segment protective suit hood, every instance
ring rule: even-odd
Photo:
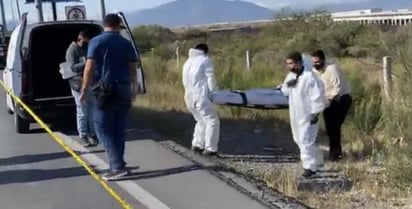
[[[200,56],[206,56],[204,52],[200,50],[192,48],[190,48],[188,53],[188,57],[191,58],[197,57]]]
[[[190,48],[188,58],[184,64],[183,69],[182,79],[185,91],[188,94],[192,94],[197,97],[203,98],[205,99],[210,97],[211,93],[215,91],[217,87],[213,71],[214,71],[212,62],[209,58],[203,51],[196,49]]]

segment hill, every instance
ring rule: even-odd
[[[135,26],[145,24],[156,24],[167,27],[184,25],[205,24],[218,22],[241,21],[255,20],[272,18],[274,15],[274,11],[264,7],[262,7],[252,3],[239,0],[234,0],[230,1],[226,0],[178,0],[150,9],[142,10],[127,14],[128,18],[131,25]]]

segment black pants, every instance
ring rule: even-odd
[[[352,97],[349,95],[344,95],[339,98],[332,101],[329,107],[326,108],[323,113],[327,134],[329,138],[329,152],[332,158],[342,154],[341,139],[341,127],[352,104]]]

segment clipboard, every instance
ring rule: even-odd
[[[72,71],[71,66],[69,63],[65,62],[61,63],[60,62],[59,68],[60,66],[60,70],[59,71],[61,75],[63,80],[66,80],[78,75],[78,74]]]

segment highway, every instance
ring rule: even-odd
[[[3,95],[0,99],[0,200],[3,209],[20,209],[24,208],[37,209],[113,209],[122,208],[116,200],[80,165],[58,144],[36,124],[32,124],[33,133],[27,134],[19,134],[15,132],[12,115],[7,114]],[[126,180],[115,182],[109,182],[110,186],[135,209],[208,209],[212,208],[221,209],[262,209],[266,208],[258,202],[235,189],[192,162],[160,145],[144,131],[131,129],[126,147],[126,160],[133,173]],[[84,159],[98,171],[107,169],[107,157],[101,145],[95,148],[83,148],[78,144],[74,125],[67,125],[59,127],[52,127],[53,131]]]
[[[78,164],[46,133],[39,129],[34,129],[35,133],[27,134],[18,134],[14,131],[13,116],[6,113],[3,96],[1,97],[0,128],[0,196],[1,208],[8,209],[17,209],[28,208],[32,209],[85,208],[83,209],[121,208],[119,204],[105,191],[103,187],[92,178],[83,167]],[[129,197],[126,199],[134,199]]]

